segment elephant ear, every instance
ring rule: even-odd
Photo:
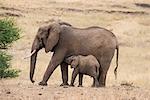
[[[60,29],[60,25],[58,23],[54,23],[50,25],[48,31],[49,32],[48,36],[45,47],[45,51],[46,53],[52,50],[54,46],[58,43],[60,31],[62,31]]]
[[[80,58],[77,57],[73,58],[73,59],[71,63],[71,68],[77,68],[79,64],[79,59]]]

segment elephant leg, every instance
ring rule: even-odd
[[[91,75],[92,78],[93,76],[93,82],[92,87],[99,87],[99,83],[98,79],[97,74],[96,72],[91,72],[93,73],[89,75]]]
[[[57,67],[59,65],[60,65],[64,58],[65,54],[66,53],[59,51],[61,52],[57,51],[53,54],[53,55],[49,64],[43,77],[43,80],[38,84],[43,86],[47,85],[47,82],[50,77],[54,71]]]
[[[107,72],[102,72],[100,76],[99,83],[100,83],[100,87],[105,87],[106,85],[106,78]]]
[[[100,73],[99,79],[100,87],[105,87],[106,85],[106,78],[108,70],[110,66],[111,61],[113,56],[113,54],[109,54],[111,55],[103,56],[100,61],[101,65],[101,69],[99,75]]]
[[[83,74],[79,73],[79,83],[78,87],[82,87],[83,78]]]
[[[62,77],[63,83],[59,86],[69,85],[68,82],[68,64],[64,62],[61,64],[61,69]]]
[[[93,77],[93,79],[94,83],[92,87],[99,87],[99,82],[97,78],[97,76]]]
[[[79,71],[78,72],[78,68],[75,68],[72,74],[72,77],[70,86],[74,86],[74,82],[76,77],[77,76]]]

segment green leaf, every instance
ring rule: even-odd
[[[6,48],[11,44],[13,43],[11,42],[18,40],[20,37],[20,31],[21,33],[20,27],[19,29],[12,18],[11,19],[9,18],[4,18],[6,19],[1,19],[0,22],[0,48]]]

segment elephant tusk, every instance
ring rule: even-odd
[[[31,54],[23,58],[26,59],[32,56],[36,51],[35,49]]]

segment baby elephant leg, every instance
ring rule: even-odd
[[[98,70],[96,66],[95,69],[96,67],[96,70],[92,70],[90,74],[91,77],[93,77],[93,82],[92,87],[99,87],[99,83],[98,79],[99,73],[99,68]]]
[[[78,87],[83,87],[82,84],[83,78],[83,74],[79,73],[79,83]]]
[[[76,77],[78,73],[78,69],[76,68],[73,70],[71,82],[70,86],[74,86],[74,82]]]
[[[93,83],[92,87],[99,87],[99,82],[96,76],[94,77],[93,78]]]
[[[99,87],[99,83],[97,73],[96,73],[92,75],[93,79],[93,83],[92,87]]]

